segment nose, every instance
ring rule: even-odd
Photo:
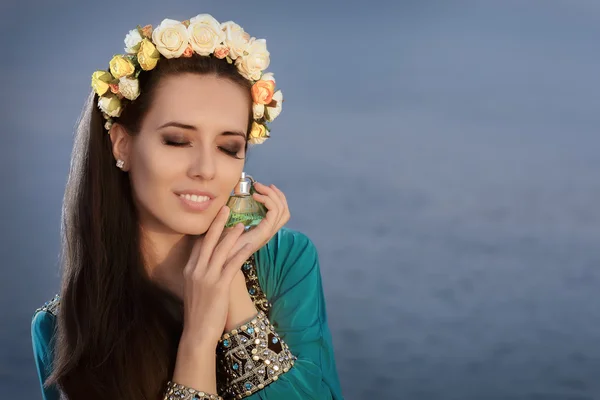
[[[215,156],[211,150],[209,146],[199,146],[201,150],[194,152],[194,156],[190,165],[189,174],[194,178],[200,178],[206,180],[211,180],[215,177],[216,169],[216,161]]]

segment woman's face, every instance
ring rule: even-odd
[[[130,138],[128,168],[141,223],[145,230],[196,235],[205,233],[221,207],[226,203],[244,168],[245,147],[250,103],[249,92],[232,81],[211,75],[184,74],[163,79],[156,88],[154,101],[142,124],[140,134]],[[201,194],[206,193],[212,198],[207,201]]]

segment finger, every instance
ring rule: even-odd
[[[288,204],[284,193],[278,188],[273,184],[271,186],[273,189],[278,195],[282,203],[283,207],[283,213],[285,219],[286,217],[289,221],[290,213]]]
[[[207,273],[218,273],[223,267],[226,261],[231,249],[236,243],[241,234],[244,232],[244,223],[237,223],[227,234],[220,243],[216,246],[211,258]]]
[[[278,219],[281,207],[273,197],[268,196],[257,193],[253,193],[253,198],[262,203],[266,206],[268,212],[267,213],[267,218],[269,218],[269,212],[272,212],[271,211],[275,213],[277,218]],[[276,195],[273,196],[277,197]]]
[[[203,238],[202,236],[196,238],[191,251],[190,256],[186,265],[184,269],[184,274],[187,273],[192,272],[197,264],[199,255],[200,254],[200,250],[202,246]]]
[[[241,266],[253,253],[252,248],[250,244],[246,244],[232,257],[222,269],[221,278],[225,284],[230,284],[234,277],[236,273],[240,270]]]
[[[256,182],[254,185],[260,194],[269,195],[276,195],[276,192],[270,187],[259,182]]]
[[[212,222],[204,237],[197,264],[207,265],[215,247],[218,242],[228,218],[229,218],[230,210],[228,206],[223,206],[218,213],[216,217]]]

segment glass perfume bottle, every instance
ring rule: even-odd
[[[225,227],[232,227],[239,223],[243,223],[246,231],[250,230],[256,226],[266,216],[267,210],[264,205],[253,198],[252,194],[256,192],[253,185],[255,181],[252,176],[248,175],[243,171],[240,180],[234,189],[234,193],[228,200],[227,205],[230,209],[230,215]]]

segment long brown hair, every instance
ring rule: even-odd
[[[52,373],[45,385],[56,385],[68,400],[99,399],[158,400],[173,373],[178,343],[182,328],[182,302],[152,282],[144,267],[140,229],[128,174],[115,167],[110,138],[104,128],[104,119],[97,105],[97,96],[92,92],[87,100],[76,131],[68,180],[62,210],[62,244],[61,248],[62,274],[61,300]],[[139,133],[141,122],[151,106],[157,85],[164,77],[187,73],[210,74],[230,80],[247,89],[250,97],[250,82],[239,74],[236,67],[223,60],[194,54],[191,58],[161,59],[155,69],[139,75],[141,94],[134,102],[127,105],[118,120],[132,136]],[[249,105],[248,131],[251,127],[252,111]]]

